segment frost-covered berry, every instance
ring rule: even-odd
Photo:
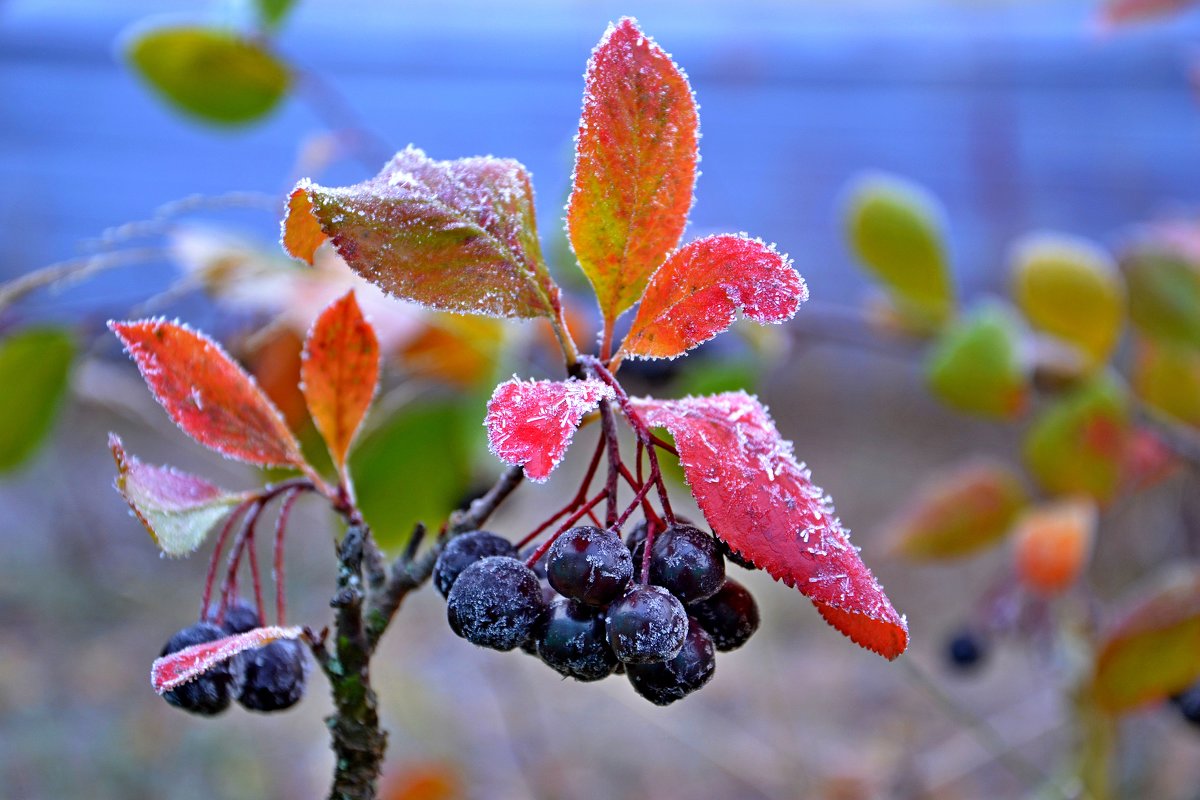
[[[677,655],[667,662],[646,664],[627,664],[627,675],[636,692],[643,697],[658,705],[668,705],[699,689],[711,679],[715,669],[715,647],[708,633],[694,619],[689,621],[685,642]]]
[[[264,712],[278,711],[288,708],[298,702],[304,694],[308,669],[307,657],[302,643],[294,640],[277,640],[261,647],[242,653],[238,656],[243,673],[243,684],[237,699],[239,703],[247,709]]]
[[[456,634],[478,645],[504,651],[511,650],[539,633],[547,610],[540,582],[532,570],[516,559],[505,556],[490,556],[471,564],[457,576],[447,598],[447,613],[449,624]]]
[[[216,665],[193,680],[163,694],[164,699],[170,704],[196,714],[211,716],[222,712],[229,706],[239,675],[233,661],[227,660]],[[175,633],[164,646],[160,655],[165,656],[188,647],[224,638],[228,634],[218,626],[205,622],[199,622]]]
[[[986,658],[988,647],[987,639],[981,634],[969,628],[964,628],[954,633],[948,640],[946,646],[946,656],[949,663],[953,668],[962,671],[971,671],[978,668]]]
[[[711,637],[717,651],[730,651],[742,646],[758,628],[760,620],[757,604],[748,589],[738,582],[727,578],[720,590],[710,598],[688,606],[687,611]]]
[[[691,603],[710,597],[718,591],[725,580],[725,564],[719,545],[713,536],[690,525],[676,524],[655,536],[653,541],[650,566],[650,582],[664,587],[685,603]]]
[[[243,598],[238,598],[227,608],[220,626],[228,635],[244,633],[260,626],[259,614],[255,607],[247,600]],[[215,618],[216,614],[211,614]]]
[[[433,574],[434,584],[443,597],[447,597],[454,582],[464,569],[483,558],[491,556],[516,556],[516,551],[513,545],[506,539],[488,531],[478,530],[462,534],[452,539],[445,545],[436,562]]]
[[[609,607],[606,619],[609,643],[618,659],[628,664],[661,662],[673,658],[682,646],[687,633],[687,614],[679,600],[662,587],[650,585],[636,584],[628,589],[624,595]]]
[[[582,526],[567,530],[555,540],[547,555],[546,565],[547,577],[551,586],[562,595],[590,605],[605,606],[621,595],[633,575],[633,563],[630,553],[616,535],[596,527]]]
[[[595,681],[608,676],[619,663],[608,642],[603,611],[563,597],[553,601],[546,618],[545,628],[537,642],[537,652],[543,661],[562,675],[581,681]]]

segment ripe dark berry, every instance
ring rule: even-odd
[[[583,525],[566,531],[555,540],[547,555],[547,577],[551,586],[562,595],[590,605],[605,606],[620,596],[633,575],[633,562],[628,550],[617,536],[599,528]]]
[[[714,645],[718,651],[731,651],[743,645],[758,628],[760,620],[757,604],[749,590],[739,583],[727,578],[724,585],[712,597],[689,606],[687,610],[698,623],[712,638]]]
[[[709,598],[719,590],[725,579],[725,563],[716,539],[709,534],[689,525],[677,524],[654,536],[650,567],[650,582],[664,587],[686,604]]]
[[[537,642],[537,652],[543,661],[565,677],[572,677],[580,681],[593,681],[605,678],[619,663],[608,642],[603,611],[563,597],[551,603],[543,633]]]
[[[447,597],[453,584],[464,569],[481,559],[491,556],[516,556],[516,548],[506,539],[487,531],[478,530],[462,534],[452,539],[445,545],[436,562],[433,574],[434,584],[443,597]]]
[[[988,648],[987,640],[980,634],[968,628],[964,628],[958,631],[948,639],[946,647],[946,656],[951,666],[960,671],[971,671],[978,668],[986,657]]]
[[[1183,719],[1194,726],[1200,727],[1200,682],[1178,694],[1171,696],[1170,701],[1178,710]]]
[[[759,569],[751,560],[740,554],[724,541],[718,539],[718,543],[725,560],[731,562],[744,569],[752,571]]]
[[[288,708],[300,700],[305,691],[307,672],[307,660],[303,646],[295,640],[277,640],[266,645],[243,653],[238,656],[244,677],[242,688],[237,699],[247,709],[264,712],[278,711]]]
[[[193,680],[163,694],[164,699],[170,704],[196,714],[211,716],[224,711],[230,704],[238,673],[231,659],[218,664]],[[175,633],[164,646],[160,655],[165,656],[191,646],[224,638],[228,634],[218,626],[203,621]]]
[[[650,585],[636,584],[628,589],[624,595],[609,607],[606,619],[609,643],[618,659],[628,664],[663,662],[675,657],[682,646],[687,633],[687,614],[679,600],[662,587]]]
[[[228,635],[244,633],[260,626],[259,614],[253,605],[247,600],[238,598],[227,608],[220,626]]]
[[[715,669],[715,647],[708,633],[702,629],[697,621],[692,619],[689,623],[686,639],[678,654],[669,661],[663,663],[643,664],[628,664],[626,668],[629,680],[638,694],[658,705],[668,705],[699,689],[711,679]]]
[[[478,645],[504,651],[512,649],[539,633],[547,609],[541,585],[533,571],[515,558],[504,556],[490,556],[470,565],[459,574],[450,590],[447,600],[447,614],[450,625],[456,634]]]

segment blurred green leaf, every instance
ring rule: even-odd
[[[1200,428],[1200,351],[1166,342],[1147,340],[1139,342],[1132,380],[1134,391],[1150,407],[1182,423]]]
[[[1128,400],[1125,389],[1107,377],[1100,377],[1057,399],[1041,412],[1025,436],[1024,453],[1027,467],[1043,489],[1053,495],[1083,494],[1102,502],[1112,498],[1119,486],[1122,461],[1126,448],[1130,426]]]
[[[73,339],[65,330],[53,328],[41,328],[23,331],[0,341],[0,385],[5,388],[0,394],[0,471],[8,471],[20,465],[33,454],[49,432],[67,386],[71,363],[75,353]]]
[[[269,29],[273,29],[279,26],[294,7],[296,0],[255,0],[255,6],[259,17],[265,27]]]
[[[1014,418],[1025,409],[1028,392],[1028,381],[1019,354],[1019,328],[1011,314],[1000,306],[988,305],[982,307],[943,333],[932,350],[927,365],[928,383],[933,394],[949,406],[963,412],[997,418]]]
[[[1179,345],[1200,349],[1200,267],[1181,256],[1161,248],[1143,247],[1127,254],[1122,263],[1128,286],[1130,315],[1135,326],[1147,336]]]
[[[470,479],[470,447],[464,426],[469,415],[476,429],[483,430],[479,422],[478,407],[450,399],[440,402],[421,402],[406,406],[362,438],[350,458],[350,466],[360,507],[381,548],[394,549],[405,544],[418,520],[435,529],[444,521],[462,497]]]
[[[858,259],[877,280],[881,281],[892,295],[899,311],[933,323],[942,323],[953,313],[954,293],[947,259],[943,228],[944,213],[936,199],[923,188],[906,180],[886,175],[870,175],[858,180],[851,190],[845,221],[850,246]]]
[[[1124,281],[1114,262],[1103,249],[1088,240],[1055,234],[1038,234],[1025,237],[1014,247],[1011,268],[1014,299],[1034,329],[1048,333],[1073,345],[1085,356],[1089,366],[1094,367],[1106,362],[1118,342],[1124,324],[1125,304]]]
[[[246,124],[264,116],[276,106],[288,89],[291,78],[288,68],[259,44],[223,30],[194,26],[181,26],[150,30],[139,34],[128,43],[126,53],[131,65],[161,96],[178,108],[206,122],[224,125]]]
[[[672,394],[683,396],[702,396],[740,390],[753,393],[758,386],[762,367],[756,358],[729,359],[721,358],[697,359],[694,363],[686,364],[680,376],[672,387]]]

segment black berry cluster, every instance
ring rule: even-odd
[[[170,704],[196,714],[210,716],[224,712],[235,698],[246,709],[264,712],[280,711],[290,707],[300,700],[305,690],[308,668],[307,655],[301,643],[291,640],[277,640],[258,648],[251,649],[215,666],[193,680],[162,695]],[[260,626],[259,614],[252,605],[243,600],[237,600],[226,609],[219,625],[212,622],[202,621],[178,631],[168,641],[160,654],[165,656],[190,646],[249,631]]]
[[[448,543],[434,569],[434,581],[447,597],[448,620],[455,633],[476,644],[500,650],[519,648],[538,657],[562,676],[592,682],[623,671],[637,692],[655,704],[667,705],[702,687],[713,675],[716,652],[735,649],[745,643],[759,625],[758,609],[748,589],[725,575],[725,547],[710,534],[688,524],[675,524],[653,537],[646,584],[640,581],[647,537],[644,521],[631,530],[625,543],[612,531],[584,525],[562,532],[532,569],[519,559],[509,542],[485,531],[468,532]]]

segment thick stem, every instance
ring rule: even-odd
[[[606,444],[608,452],[608,474],[606,484],[606,527],[614,528],[617,520],[617,496],[619,471],[622,464],[614,417],[610,406],[607,401],[601,401],[599,406],[602,423],[602,437]]]

